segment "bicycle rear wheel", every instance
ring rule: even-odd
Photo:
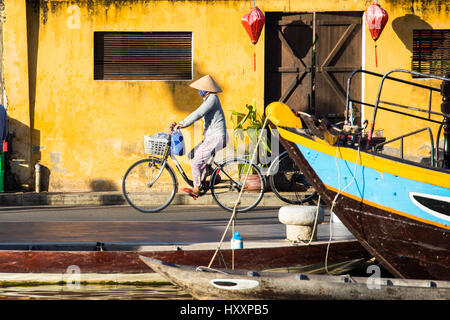
[[[129,168],[125,174],[122,185],[122,191],[125,198],[132,207],[144,213],[152,213],[160,211],[167,207],[174,198],[177,188],[177,181],[174,173],[170,166],[166,164],[162,168],[162,160],[150,158],[136,162]]]
[[[286,152],[274,160],[275,162],[272,167],[273,171],[270,175],[269,181],[272,190],[278,198],[285,202],[292,204],[302,204],[311,201],[316,198],[317,194],[315,190],[307,180],[303,173],[296,165]]]
[[[245,212],[250,210],[257,206],[261,200],[264,194],[265,182],[264,177],[261,173],[259,168],[254,164],[250,167],[249,161],[242,159],[231,159],[222,164],[215,171],[211,177],[211,193],[218,205],[227,210],[232,212],[242,187],[246,173],[250,170],[250,174],[248,178],[238,206],[237,205],[236,212]]]

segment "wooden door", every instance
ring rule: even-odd
[[[315,96],[315,115],[319,118],[325,117],[339,121],[343,120],[346,103],[347,80],[353,70],[361,68],[362,56],[362,12],[338,12],[336,13],[316,13],[316,51]],[[361,83],[360,78],[355,78],[356,81],[352,82],[352,88],[351,97],[360,101],[361,91]]]
[[[312,42],[313,38],[312,19],[312,13],[300,14],[272,13],[266,13],[266,31],[265,46],[266,50],[265,59],[265,105],[275,101],[280,101],[298,111],[310,112],[310,98],[312,82]]]
[[[265,66],[265,105],[275,101],[280,101],[286,104],[294,110],[307,112],[320,118],[327,117],[336,122],[343,119],[345,110],[345,101],[348,77],[353,70],[361,68],[362,54],[362,12],[335,12],[331,13],[266,13]],[[352,96],[359,100],[361,88],[361,82],[359,78],[352,82]]]

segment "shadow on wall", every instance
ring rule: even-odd
[[[193,80],[189,81],[167,81],[163,82],[166,89],[167,94],[171,99],[173,104],[178,111],[186,112],[188,114],[194,111],[203,101],[199,94],[197,90],[189,86],[191,83],[208,74],[199,71],[195,63],[193,65]],[[223,85],[218,78],[222,71],[218,70],[214,74],[210,74],[223,90]],[[186,101],[194,101],[193,103]],[[181,121],[182,119],[177,120]]]
[[[29,126],[15,119],[9,117],[9,132],[6,140],[8,144],[8,150],[5,154],[5,179],[4,183],[5,191],[16,192],[30,191],[34,190],[34,164],[40,159],[33,159],[33,153],[30,154],[30,139],[30,134],[39,140],[40,133],[34,129],[34,106],[35,100],[37,53],[39,26],[39,7],[38,2],[27,2],[27,26],[29,85],[30,118],[31,124]],[[46,181],[48,186],[49,174],[48,169],[43,169],[44,176],[47,176],[42,180]]]
[[[121,190],[116,183],[110,180],[106,179],[94,179],[90,181],[90,187],[91,191],[97,192],[116,191]],[[111,205],[124,204],[125,200],[122,195],[122,193],[118,194],[114,193],[108,193],[100,195],[100,203],[103,205]]]
[[[39,2],[33,1],[26,1],[26,8],[27,30],[28,58],[28,74],[29,96],[30,127],[31,141],[31,173],[31,180],[36,177],[35,166],[41,159],[40,132],[34,128],[36,95],[37,73],[37,62],[39,42],[40,18],[40,6]],[[50,179],[50,169],[40,163],[40,178],[39,185],[40,191],[49,191]],[[32,190],[34,190],[35,185],[33,185]]]
[[[9,118],[9,131],[7,139],[8,146],[8,150],[5,155],[5,191],[29,191],[34,190],[34,176],[35,178],[34,164],[31,168],[23,164],[28,164],[27,156],[30,148],[28,139],[30,132],[30,128],[21,122],[13,118]],[[40,189],[43,191],[48,191],[48,189],[50,178],[50,173],[49,169],[41,165],[40,172]],[[38,142],[40,139],[40,131],[32,129],[31,134]],[[32,148],[34,157],[39,160],[40,158],[40,150],[39,149]],[[29,184],[29,187],[24,187],[24,184]]]
[[[90,181],[90,189],[93,191],[115,191],[119,190],[118,186],[113,181],[106,179],[94,179]]]
[[[419,17],[413,14],[407,14],[407,15],[397,18],[393,20],[392,25],[393,29],[408,50],[411,52],[413,51],[413,30],[427,30],[434,29],[427,22],[423,20]]]

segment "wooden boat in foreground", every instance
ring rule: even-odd
[[[428,77],[443,80],[441,90],[421,84],[415,84],[399,78],[392,77],[392,72],[416,73],[403,70],[394,70],[384,75],[368,74],[382,77],[377,100],[375,105],[364,104],[374,108],[373,120],[367,133],[363,127],[350,123],[342,128],[330,125],[326,119],[320,121],[305,113],[294,114],[289,107],[279,102],[272,103],[265,110],[271,122],[271,128],[278,129],[281,143],[294,161],[327,204],[355,237],[393,275],[401,278],[450,280],[450,79],[433,76]],[[432,131],[428,128],[421,129],[387,141],[384,137],[377,138],[373,135],[377,109],[389,112],[395,112],[405,117],[407,121],[418,119],[438,124],[437,140],[432,139]],[[379,100],[384,80],[396,81],[409,85],[417,86],[430,92],[429,109],[421,109]],[[428,129],[432,146],[430,164],[419,163],[403,158],[403,148],[398,158],[384,153],[383,148],[390,142],[401,141],[405,138]],[[444,96],[441,113],[431,111],[431,94],[435,90]],[[442,130],[444,134],[444,146],[443,159],[439,158],[439,137]],[[351,114],[351,103],[358,103],[347,96],[347,119]],[[350,78],[348,82],[348,92],[350,92]],[[424,111],[424,116],[416,115]],[[357,70],[352,75],[364,70]],[[428,75],[418,74],[423,77]]]
[[[139,259],[139,255],[160,259],[168,262],[189,265],[208,265],[217,247],[216,243],[184,246],[185,245],[149,246],[114,245],[99,243],[90,245],[71,246],[67,244],[51,245],[0,245],[0,273],[65,273],[68,266],[77,265],[83,273],[144,273],[149,272],[149,268]],[[274,242],[266,241],[265,243],[239,250],[235,250],[234,254],[235,266],[241,268],[262,270],[266,269],[289,268],[299,268],[303,270],[319,270],[323,268],[328,245],[328,241],[313,241],[310,245],[298,244],[291,245],[288,241],[278,241]],[[351,268],[352,263],[364,262],[372,257],[361,245],[357,240],[332,240],[328,250],[328,270],[347,268]],[[232,254],[231,249],[223,248],[211,267],[226,268],[231,266]]]
[[[172,264],[140,255],[141,260],[153,270],[190,294],[197,299],[217,299],[222,300],[255,299],[274,300],[279,299],[283,300],[306,299],[346,299],[367,299],[387,300],[391,299],[426,300],[450,299],[450,281],[413,280],[378,278],[367,278],[343,276],[316,275],[296,273],[262,272],[239,270],[234,271],[228,270],[219,270],[202,267],[191,267]]]

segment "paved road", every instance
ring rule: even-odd
[[[143,214],[127,206],[89,207],[51,207],[39,206],[37,207],[6,207],[0,208],[0,243],[4,244],[81,243],[91,242],[116,243],[165,244],[180,244],[219,241],[230,217],[230,213],[216,207],[172,206],[159,213],[153,214]],[[246,239],[259,240],[284,238],[283,227],[277,219],[278,208],[262,207],[251,212],[240,215],[237,223]]]
[[[107,222],[130,221],[140,222],[183,221],[227,220],[232,216],[230,212],[224,210],[217,206],[202,206],[180,205],[170,206],[161,212],[144,214],[126,205],[115,205],[113,206],[74,207],[66,206],[50,206],[0,207],[0,222],[39,222],[62,221],[100,221]],[[237,215],[239,220],[258,219],[277,219],[279,207],[259,207],[249,212]]]
[[[74,244],[104,242],[102,243],[151,245],[160,244],[182,244],[216,242],[220,240],[230,218],[231,214],[216,206],[204,206],[200,207],[186,206],[172,206],[159,213],[149,214],[141,213],[127,206],[72,207],[37,206],[35,207],[0,207],[0,244]],[[236,223],[236,230],[240,232],[246,241],[285,240],[285,226],[278,221],[278,207],[258,207],[250,212],[239,214]],[[326,229],[326,225],[319,225],[319,233],[323,233],[320,229]],[[231,237],[232,232],[228,231],[226,239]]]

